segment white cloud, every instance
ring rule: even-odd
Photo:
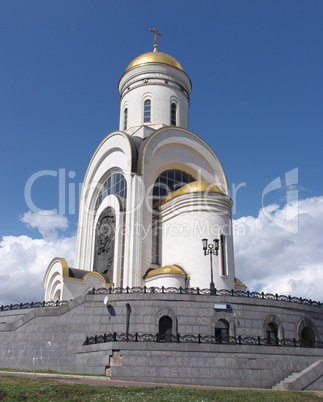
[[[25,213],[21,218],[21,221],[25,223],[32,228],[36,228],[44,238],[56,238],[58,235],[58,230],[65,230],[68,226],[68,220],[64,215],[54,214],[50,211],[44,210],[36,213],[29,211]]]
[[[236,230],[234,240],[235,246],[236,276],[246,284],[249,290],[263,291],[267,293],[275,293],[310,298],[323,302],[323,196],[301,200],[298,205],[299,215],[289,219],[298,220],[298,234],[293,234],[277,226],[260,211],[258,217],[243,217],[235,221],[241,230]],[[74,263],[75,243],[75,237],[58,236],[58,230],[63,230],[67,228],[68,222],[64,216],[36,216],[32,212],[24,214],[22,220],[30,226],[38,229],[43,235],[44,239],[33,239],[27,236],[5,236],[0,243],[0,305],[28,301],[36,301],[43,300],[44,292],[42,285],[45,271],[52,258],[57,257],[64,257],[72,268]],[[279,210],[276,206],[266,208],[273,216],[282,219],[285,215],[284,208]],[[287,222],[285,227],[294,226],[295,222]]]
[[[26,236],[4,236],[0,244],[0,305],[5,304],[17,303],[31,301],[42,301],[44,297],[43,280],[44,274],[50,261],[55,257],[64,257],[72,268],[74,263],[75,243],[75,237],[59,237],[59,230],[65,230],[68,226],[68,221],[66,217],[61,215],[48,215],[44,210],[42,214],[33,213],[30,211],[25,213],[21,219],[28,227],[37,228],[44,238],[42,239],[36,239]]]
[[[50,261],[55,257],[64,257],[72,268],[74,261],[75,237],[66,237],[52,240],[38,239],[33,239],[27,236],[5,236],[0,243],[0,305],[5,304],[17,303],[31,301],[42,301],[44,297],[43,280],[44,274]]]
[[[269,206],[266,210],[271,212],[274,221],[268,220],[260,209],[258,217],[243,217],[234,222],[245,229],[245,235],[235,236],[235,250],[236,276],[246,284],[249,290],[263,291],[269,293],[275,293],[310,298],[323,301],[323,234],[322,230],[323,224],[323,197],[313,197],[293,203],[292,207],[299,210],[298,216],[286,213],[287,206],[279,210],[276,206]],[[289,215],[289,220],[286,221],[286,231],[274,224],[276,218],[281,219]],[[298,223],[298,233],[293,234],[288,231],[290,227],[296,228]]]

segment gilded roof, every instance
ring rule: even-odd
[[[186,275],[185,271],[179,267],[175,265],[169,265],[159,268],[150,270],[145,276],[145,278],[147,278],[161,274],[177,274]]]
[[[161,201],[159,205],[161,205],[180,195],[198,192],[216,193],[220,194],[225,195],[220,189],[220,188],[213,184],[209,182],[205,181],[195,181],[185,185],[177,190],[174,191],[169,194]]]
[[[126,70],[127,71],[131,69],[142,65],[151,64],[166,64],[181,70],[184,71],[183,67],[181,65],[176,59],[169,55],[161,52],[155,51],[157,52],[149,52],[141,55],[134,59],[128,66]]]
[[[236,279],[234,281],[235,285],[242,286],[247,286],[241,282],[238,278],[234,278]]]

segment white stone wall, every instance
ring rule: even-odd
[[[208,238],[210,244],[215,239],[220,239],[221,234],[226,236],[226,242],[225,259],[227,267],[227,275],[223,275],[222,262],[223,260],[221,246],[217,256],[212,256],[213,274],[213,280],[217,289],[234,289],[234,281],[235,275],[233,249],[231,214],[232,201],[229,197],[214,193],[207,194],[201,193],[192,193],[178,196],[160,207],[161,213],[161,237],[160,241],[161,255],[161,266],[177,264],[188,274],[190,287],[210,288],[211,277],[210,257],[204,255],[202,248],[202,238]]]

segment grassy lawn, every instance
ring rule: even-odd
[[[237,390],[236,391],[224,390],[189,389],[168,387],[164,388],[160,387],[127,387],[97,386],[74,384],[68,384],[53,380],[19,377],[13,377],[4,375],[0,377],[0,401],[29,401],[33,400],[42,401],[154,401],[205,401],[261,401],[280,402],[289,401],[293,402],[300,401],[323,401],[323,393],[279,391]]]

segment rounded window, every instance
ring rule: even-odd
[[[215,322],[215,338],[216,342],[222,343],[223,342],[228,342],[229,338],[229,324],[226,320],[222,319],[219,320]]]

